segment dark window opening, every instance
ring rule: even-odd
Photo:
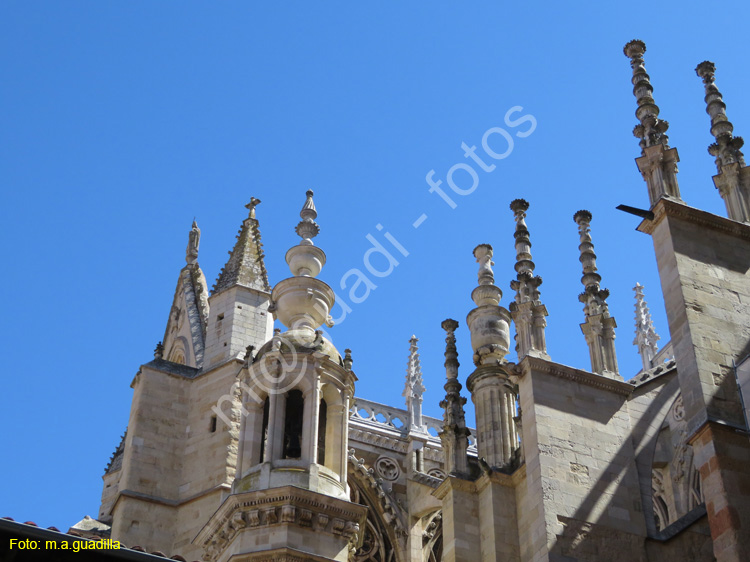
[[[301,457],[301,448],[302,424],[304,401],[301,391],[297,390],[292,390],[287,394],[286,404],[284,434],[284,449],[282,458],[287,459],[297,459]]]
[[[260,458],[259,461],[260,463],[264,462],[264,457],[267,446],[268,433],[269,411],[269,398],[267,397],[264,403],[262,423],[261,436]]]
[[[319,409],[318,437],[317,448],[317,463],[323,465],[325,464],[325,446],[327,422],[327,405],[325,400],[321,399]]]
[[[210,432],[212,433],[216,432],[217,428],[217,419],[216,415],[211,417],[210,426]]]

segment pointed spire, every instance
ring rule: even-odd
[[[510,283],[511,289],[516,291],[515,301],[510,304],[510,310],[516,329],[516,350],[520,359],[529,354],[541,357],[547,358],[545,330],[547,311],[545,306],[541,303],[539,287],[542,283],[542,277],[534,275],[535,264],[532,260],[530,236],[525,220],[526,212],[529,207],[529,203],[522,199],[515,199],[510,205],[516,224],[515,234],[516,264],[517,279]]]
[[[613,378],[619,378],[615,348],[614,344],[616,321],[610,315],[606,299],[609,295],[609,290],[600,288],[601,276],[597,273],[596,256],[590,232],[591,213],[585,210],[581,210],[574,214],[574,220],[578,226],[580,242],[579,246],[580,260],[583,267],[583,274],[581,281],[585,288],[583,293],[579,294],[579,301],[584,304],[584,312],[586,321],[580,326],[588,344],[591,359],[592,371]]]
[[[642,359],[643,366],[643,370],[647,370],[654,366],[653,361],[658,351],[657,342],[660,338],[655,331],[649,309],[644,297],[643,291],[644,287],[638,282],[634,288],[636,301],[635,308],[635,338],[632,344],[638,346],[638,351]]]
[[[638,40],[632,40],[624,46],[624,54],[631,59],[631,67],[633,71],[632,82],[634,86],[633,92],[636,98],[638,106],[636,116],[641,123],[634,128],[633,135],[640,139],[640,145],[643,151],[648,147],[661,143],[665,148],[669,148],[667,132],[669,126],[668,122],[657,118],[660,111],[652,95],[653,87],[650,82],[650,77],[646,71],[643,56],[646,50],[645,42]]]
[[[237,240],[228,260],[221,272],[211,293],[215,294],[230,287],[238,285],[264,292],[271,291],[265,266],[258,220],[255,217],[255,208],[261,201],[253,197],[245,207],[249,210],[248,218],[244,220],[237,236]]]
[[[707,105],[706,112],[711,118],[711,133],[717,142],[709,146],[709,153],[716,157],[717,172],[721,173],[723,166],[737,162],[744,166],[744,156],[740,149],[744,143],[742,137],[733,136],[733,126],[726,114],[726,106],[722,99],[722,95],[715,84],[715,66],[713,62],[705,61],[697,66],[696,73],[703,81],[705,89],[705,101]]]
[[[409,414],[409,430],[419,430],[423,428],[422,409],[423,394],[425,390],[423,383],[419,353],[418,348],[418,339],[414,334],[410,339],[409,356],[407,366],[406,380],[403,395],[406,399],[407,410]]]
[[[191,265],[197,263],[201,232],[195,219],[192,221],[192,227],[189,235],[189,239],[186,251],[186,264]]]
[[[469,430],[466,428],[464,406],[467,398],[462,397],[460,393],[462,386],[457,380],[459,363],[456,345],[455,331],[458,327],[458,322],[452,319],[447,319],[440,324],[447,334],[446,340],[445,363],[447,383],[443,386],[446,391],[445,399],[440,402],[440,407],[444,409],[444,420],[443,431],[439,434],[443,447],[446,472],[450,474],[468,475],[469,471],[467,454]]]
[[[647,185],[650,203],[652,207],[663,197],[669,197],[680,200],[680,194],[676,176],[679,159],[676,149],[669,147],[669,140],[666,132],[669,126],[667,121],[659,119],[659,109],[652,95],[653,91],[649,76],[645,69],[643,56],[646,50],[646,44],[639,40],[632,40],[624,46],[624,54],[631,60],[633,92],[638,104],[635,114],[640,123],[633,130],[634,136],[640,139],[641,157],[635,160]]]

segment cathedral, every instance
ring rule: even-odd
[[[319,232],[313,191],[300,198],[299,242],[285,253],[290,275],[272,286],[263,260],[261,201],[252,199],[227,263],[210,290],[197,260],[201,233],[195,222],[189,234],[185,266],[179,273],[163,340],[132,381],[134,395],[127,429],[105,472],[100,512],[81,533],[106,535],[128,546],[182,560],[392,562],[660,561],[737,562],[750,559],[750,442],[747,410],[750,400],[750,278],[750,174],[715,80],[714,64],[703,61],[696,70],[704,85],[717,171],[713,181],[726,206],[726,218],[687,205],[681,200],[677,172],[678,152],[669,142],[644,64],[645,44],[637,39],[624,46],[632,71],[640,154],[635,161],[647,187],[650,209],[621,208],[640,217],[639,231],[652,237],[669,324],[670,340],[659,347],[641,286],[636,286],[636,343],[644,366],[639,373],[620,373],[614,343],[616,325],[597,266],[589,211],[573,215],[580,239],[582,330],[590,354],[575,367],[559,364],[547,353],[545,335],[547,310],[532,255],[533,208],[523,199],[512,200],[506,220],[515,222],[516,273],[509,308],[502,307],[493,271],[493,247],[482,243],[473,250],[479,268],[476,287],[467,287],[475,306],[464,319],[445,319],[445,376],[442,420],[422,415],[423,386],[417,337],[403,343],[406,367],[402,405],[384,405],[359,396],[352,351],[336,349],[320,329],[331,322],[334,291],[319,278],[327,256],[313,241]],[[459,322],[467,322],[473,351],[471,374],[459,381],[455,334]],[[467,398],[475,405],[475,420],[464,415]],[[506,358],[513,344],[518,355],[516,364]]]

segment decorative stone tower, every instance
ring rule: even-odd
[[[715,84],[715,66],[713,62],[705,61],[697,65],[696,72],[702,79],[705,87],[705,101],[707,105],[706,111],[711,118],[711,133],[717,141],[708,147],[709,153],[715,157],[718,175],[714,176],[714,183],[725,202],[728,217],[739,222],[750,222],[750,169],[745,165],[744,156],[740,149],[744,143],[742,137],[733,137],[733,126],[725,112],[726,107],[720,92]]]
[[[528,355],[549,359],[546,348],[545,332],[547,311],[545,306],[541,303],[539,287],[542,283],[542,278],[534,273],[535,265],[532,260],[530,236],[525,222],[526,212],[529,207],[529,203],[522,199],[517,199],[511,202],[510,207],[513,212],[516,223],[515,238],[517,279],[510,283],[511,288],[516,292],[515,301],[510,304],[510,310],[516,330],[516,349],[519,360]]]
[[[292,559],[297,560],[347,560],[350,551],[360,543],[366,508],[349,502],[347,482],[347,461],[348,415],[356,378],[351,369],[351,356],[345,362],[318,328],[330,318],[329,312],[334,303],[334,294],[329,286],[316,278],[325,263],[325,253],[311,242],[319,231],[312,191],[308,191],[296,232],[303,240],[287,252],[286,259],[293,276],[277,283],[272,292],[272,313],[288,328],[261,347],[254,358],[250,348],[239,386],[243,392],[239,461],[233,491],[195,540],[212,560],[224,561],[239,556],[244,560]]]
[[[590,233],[590,223],[592,216],[590,212],[585,210],[580,210],[573,217],[578,226],[580,241],[579,249],[580,253],[580,260],[583,266],[583,275],[581,281],[585,288],[584,292],[579,295],[579,299],[584,305],[585,322],[581,325],[581,329],[586,338],[589,349],[592,372],[600,374],[618,380],[623,380],[618,371],[616,352],[614,343],[616,323],[614,318],[610,314],[606,300],[609,295],[609,290],[600,288],[601,276],[597,273],[596,256]]]
[[[503,293],[494,283],[494,275],[491,269],[493,250],[489,244],[480,244],[472,251],[479,265],[478,286],[472,291],[472,298],[477,307],[468,314],[467,321],[470,330],[476,370],[467,378],[467,388],[470,392],[476,409],[477,443],[478,454],[490,467],[509,468],[518,443],[514,419],[516,412],[516,397],[510,378],[510,369],[504,357],[508,354],[510,313],[498,304]]]
[[[640,122],[633,130],[633,135],[640,139],[641,157],[636,159],[639,170],[647,184],[650,203],[652,207],[661,197],[668,197],[677,200],[681,199],[676,175],[679,158],[676,148],[669,148],[667,132],[669,125],[667,121],[659,119],[659,108],[652,97],[653,88],[650,82],[650,78],[645,69],[643,57],[647,47],[641,40],[633,40],[625,45],[624,54],[631,59],[633,91],[638,105],[636,116]]]
[[[649,309],[644,297],[643,288],[638,282],[634,288],[636,301],[635,308],[635,338],[632,344],[638,346],[638,351],[643,363],[643,370],[647,370],[654,366],[654,359],[658,351],[657,342],[660,338],[655,331]]]

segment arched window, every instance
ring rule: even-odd
[[[327,426],[327,404],[325,400],[321,399],[319,408],[318,425],[317,461],[318,464],[325,465],[326,436]]]
[[[286,402],[284,431],[283,454],[283,459],[297,459],[301,457],[302,439],[303,419],[304,399],[301,391],[297,390],[292,390],[287,395]]]

